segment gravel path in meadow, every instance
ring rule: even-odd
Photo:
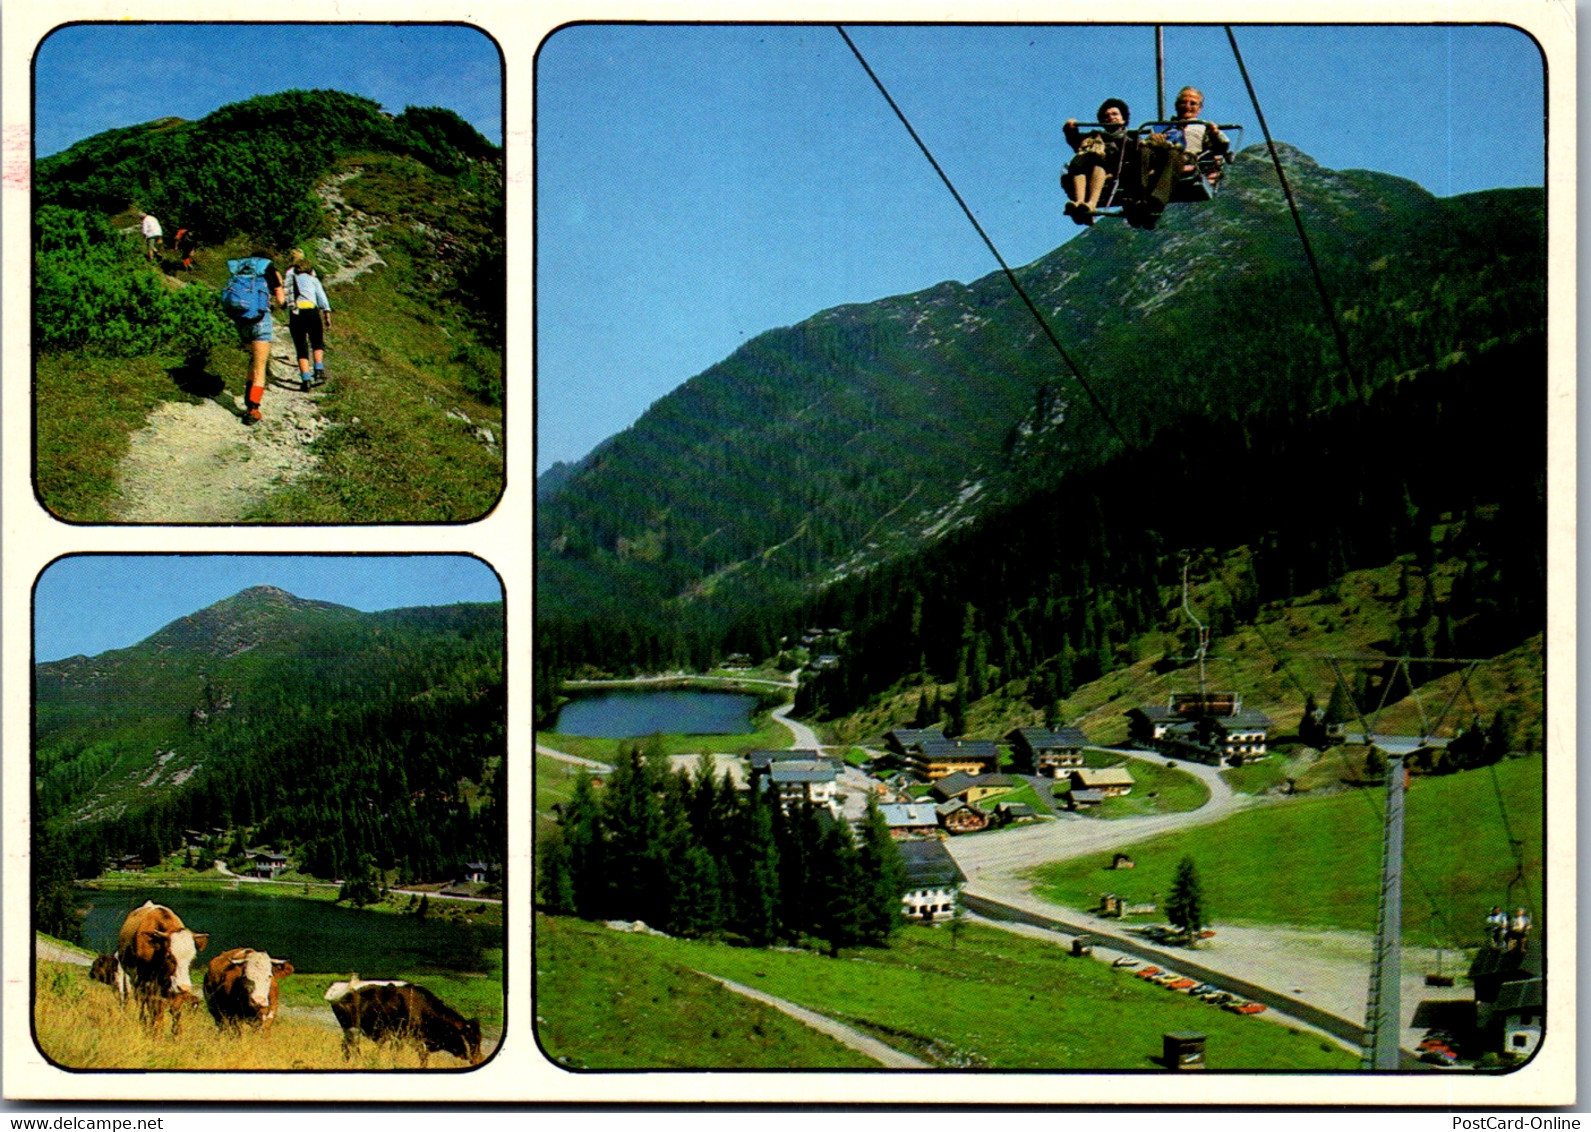
[[[904,1053],[849,1026],[788,1001],[744,985],[704,972],[697,972],[736,993],[773,1007],[808,1026],[877,1061],[887,1068],[902,1069],[924,1069],[933,1068],[928,1063]]]
[[[246,356],[239,351],[225,391],[199,404],[164,402],[149,415],[144,428],[129,437],[129,448],[118,469],[120,497],[114,509],[116,521],[130,523],[220,523],[237,521],[271,494],[313,470],[318,460],[309,447],[331,424],[316,408],[322,392],[300,392],[297,365],[284,314],[278,311],[266,394],[262,403],[262,420],[250,427],[242,424]]]

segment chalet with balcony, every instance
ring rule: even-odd
[[[939,822],[947,832],[953,835],[980,832],[988,828],[991,821],[990,813],[959,798],[939,804],[936,808]]]
[[[783,809],[803,802],[834,812],[839,808],[836,794],[837,776],[834,765],[826,760],[810,761],[783,761],[772,763],[764,778],[765,788],[775,791]]]
[[[1022,728],[1011,731],[1007,736],[1019,765],[1031,767],[1034,773],[1054,778],[1063,778],[1071,768],[1084,765],[1083,748],[1090,744],[1087,738],[1078,728],[1064,727],[1059,729],[1039,728]]]
[[[1244,707],[1237,692],[1204,692],[1200,693],[1172,693],[1165,707],[1146,705],[1128,711],[1129,737],[1133,742],[1153,747],[1172,757],[1217,764],[1224,760],[1236,765],[1268,755],[1268,734],[1273,723],[1264,713]]]
[[[917,777],[926,781],[936,781],[958,772],[977,775],[996,772],[999,762],[999,750],[994,740],[950,739],[926,739],[908,748],[905,757],[905,766]]]
[[[940,922],[953,917],[962,887],[967,879],[941,840],[932,839],[900,842],[897,846],[905,875],[902,897],[903,913],[910,919],[930,923]]]

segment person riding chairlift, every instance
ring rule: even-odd
[[[1080,130],[1076,119],[1067,119],[1063,126],[1064,136],[1076,153],[1067,166],[1063,181],[1070,200],[1063,211],[1079,225],[1092,225],[1099,212],[1102,199],[1108,201],[1114,193],[1135,142],[1127,133],[1131,113],[1126,103],[1119,98],[1108,98],[1097,110],[1097,121],[1105,130],[1085,133]],[[1105,192],[1107,185],[1111,186],[1111,194]]]

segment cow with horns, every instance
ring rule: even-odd
[[[179,1032],[182,1012],[198,1005],[199,1000],[193,989],[190,967],[197,954],[208,945],[208,934],[192,932],[170,908],[147,901],[128,914],[119,932],[116,958],[120,967],[120,989],[124,997],[130,995],[137,1000],[141,1019],[153,1028],[157,1027],[167,1010],[171,1012],[173,1036]]]
[[[218,1027],[236,1032],[244,1021],[261,1030],[269,1030],[278,1010],[278,981],[292,974],[294,969],[288,960],[274,958],[264,951],[244,947],[230,949],[210,961],[204,979],[204,995],[207,1006]]]

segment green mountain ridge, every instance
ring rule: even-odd
[[[94,875],[117,846],[143,848],[152,829],[168,841],[182,830],[243,821],[286,845],[352,834],[357,828],[371,857],[390,862],[401,856],[399,832],[430,820],[459,827],[461,851],[502,856],[494,841],[504,720],[502,603],[471,603],[367,613],[325,602],[303,600],[274,587],[257,586],[173,622],[131,648],[35,665],[34,772],[39,821],[73,840],[79,875]],[[410,876],[426,875],[447,854],[435,847],[410,860]],[[389,819],[377,822],[345,808],[361,796],[385,807]],[[321,867],[349,866],[354,849],[337,849]],[[465,810],[457,800],[467,794],[476,800]]]
[[[1104,223],[1015,273],[1104,404],[1110,420],[1100,417],[1002,274],[821,312],[797,326],[767,332],[660,400],[632,427],[539,484],[537,547],[540,604],[552,615],[611,614],[713,620],[761,600],[789,598],[935,543],[985,511],[1096,465],[1119,448],[1115,428],[1139,444],[1168,423],[1191,416],[1228,420],[1302,403],[1324,408],[1363,395],[1403,373],[1490,348],[1544,325],[1543,198],[1539,190],[1500,190],[1441,201],[1413,183],[1375,172],[1327,170],[1288,146],[1279,147],[1349,345],[1351,370],[1342,365],[1273,167],[1254,148],[1230,169],[1221,195],[1209,205],[1170,209],[1155,232]]]

